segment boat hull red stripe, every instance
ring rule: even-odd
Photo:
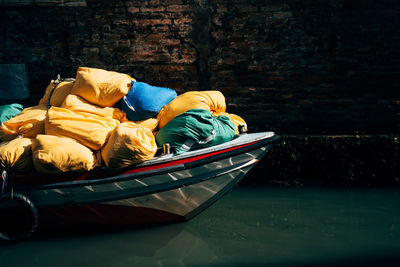
[[[257,143],[257,140],[256,142],[252,142],[247,144],[226,149],[206,154],[188,158],[169,162],[155,165],[152,166],[140,167],[130,170],[124,173],[125,174],[141,172],[152,170],[160,169],[162,168],[169,167],[192,162],[206,158],[212,156],[224,153],[244,147]]]
[[[44,184],[57,182],[70,181],[79,181],[106,178],[113,176],[120,175],[137,173],[154,170],[161,169],[167,167],[175,166],[183,164],[197,161],[213,156],[222,154],[231,151],[237,150],[258,143],[263,140],[259,140],[253,142],[217,151],[193,157],[191,157],[179,160],[173,160],[168,162],[146,166],[125,170],[110,170],[96,169],[88,172],[80,173],[76,173],[72,172],[50,175],[44,175],[40,173],[27,173],[19,174],[15,181],[19,184]]]

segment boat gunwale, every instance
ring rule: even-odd
[[[140,179],[155,175],[160,175],[173,172],[192,168],[209,163],[240,154],[265,146],[272,144],[278,140],[280,136],[274,135],[256,139],[247,142],[240,143],[232,147],[225,146],[221,146],[221,149],[201,149],[206,151],[202,153],[196,153],[195,155],[184,157],[171,157],[172,160],[159,162],[154,164],[138,165],[121,174],[105,178],[89,179],[79,179],[43,184],[15,184],[15,190],[19,191],[42,190],[73,187],[97,185],[119,182],[135,179]],[[141,171],[139,170],[143,168],[150,168],[149,170]],[[161,165],[168,165],[163,167],[157,167]]]

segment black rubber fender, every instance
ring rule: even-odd
[[[29,198],[22,194],[18,193],[13,193],[11,196],[11,193],[7,193],[0,196],[0,206],[3,202],[8,201],[16,201],[21,203],[27,206],[29,209],[31,213],[31,223],[30,227],[29,227],[17,235],[12,236],[6,234],[2,232],[2,229],[0,229],[0,239],[2,239],[8,241],[16,241],[27,238],[28,237],[35,231],[38,225],[39,219],[38,211],[36,207],[32,201]]]

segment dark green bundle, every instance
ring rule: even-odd
[[[156,135],[156,141],[158,146],[160,147],[164,144],[169,143],[174,148],[176,154],[180,154],[190,150],[194,150],[219,144],[232,140],[235,134],[235,127],[232,121],[227,116],[222,116],[214,117],[210,111],[202,109],[192,109],[176,117],[165,125]]]
[[[23,109],[23,107],[21,104],[13,103],[15,104],[1,105],[0,108],[0,124],[7,121],[12,118],[19,114]]]

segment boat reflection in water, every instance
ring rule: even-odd
[[[165,266],[339,266],[400,266],[400,214],[399,210],[400,200],[399,189],[391,188],[387,189],[309,188],[291,188],[269,187],[260,188],[239,186],[234,188],[231,192],[200,215],[185,223],[168,224],[151,227],[105,228],[96,228],[91,224],[60,227],[56,225],[45,227],[40,226],[30,239],[18,243],[0,242],[0,267],[29,266],[90,266]]]

